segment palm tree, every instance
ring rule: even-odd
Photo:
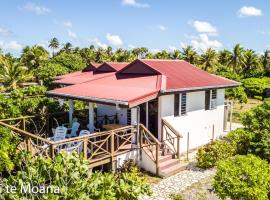
[[[192,64],[196,64],[198,59],[198,55],[194,48],[192,46],[188,46],[184,48],[183,49],[183,53],[182,51],[183,59],[186,61]]]
[[[53,52],[53,58],[55,55],[55,50],[59,48],[59,43],[58,39],[54,37],[55,38],[52,38],[49,42],[49,47],[52,48]]]
[[[9,59],[1,58],[0,61],[0,66],[2,69],[0,76],[0,83],[2,83],[7,89],[8,90],[13,90],[17,88],[19,83],[21,83],[25,81],[33,79],[33,76],[30,72],[29,74],[28,68],[23,66],[18,62],[14,62],[7,60]]]
[[[211,48],[209,48],[205,51],[206,52],[202,54],[200,58],[200,64],[202,65],[203,69],[207,71],[210,67],[213,71],[213,69],[217,62],[217,55],[215,50]]]
[[[226,50],[223,50],[219,52],[218,59],[219,64],[221,64],[223,66],[228,66],[229,62],[231,58],[232,54],[230,51]]]
[[[47,50],[40,46],[36,45],[31,47],[28,46],[23,49],[23,52],[21,56],[21,61],[25,67],[26,65],[30,70],[38,68],[40,65],[49,59],[49,54]]]
[[[244,51],[243,47],[240,46],[240,44],[236,44],[234,48],[233,47],[232,55],[228,64],[231,66],[235,73],[236,72],[240,72],[241,68],[245,65],[245,58]]]
[[[69,42],[68,42],[64,44],[62,50],[69,53],[70,51],[71,53],[72,48],[72,44]]]
[[[174,59],[181,59],[181,52],[178,50],[173,50],[175,51],[171,52],[171,58]]]
[[[270,51],[268,50],[266,50],[263,54],[262,56],[261,54],[260,61],[261,63],[263,68],[266,75],[266,76],[270,76]]]
[[[253,73],[251,72],[256,72],[254,71],[259,70],[259,60],[257,55],[254,51],[249,49],[250,50],[246,50],[244,54],[245,54],[245,59],[244,63],[245,63],[243,66],[242,71],[244,76],[248,77]]]

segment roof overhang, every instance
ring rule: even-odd
[[[169,89],[165,89],[164,91],[164,89],[159,92],[162,94],[166,94],[182,92],[192,92],[205,90],[210,89],[217,89],[230,88],[237,87],[241,85],[241,83],[237,83],[239,82],[232,84],[220,85],[208,86],[192,87],[185,88]]]

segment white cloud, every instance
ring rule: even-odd
[[[68,36],[72,38],[77,38],[77,34],[73,32],[70,30],[68,30]]]
[[[23,9],[27,11],[32,12],[38,15],[47,14],[51,12],[51,10],[47,7],[39,5],[32,3],[28,2],[30,3],[27,3],[27,4],[23,6]]]
[[[104,49],[105,49],[109,46],[107,44],[100,42],[101,41],[97,38],[93,38],[95,39],[89,39],[87,40],[91,43],[93,43],[99,47],[103,48]]]
[[[197,31],[201,33],[212,33],[216,34],[217,32],[217,31],[216,27],[215,27],[208,22],[204,21],[200,21],[196,20],[197,21],[193,21],[192,24],[192,25],[196,30]]]
[[[12,33],[9,29],[3,28],[0,27],[0,34],[6,36],[11,34]]]
[[[262,11],[259,9],[255,7],[251,6],[244,6],[240,8],[238,12],[238,16],[241,17],[256,16],[260,16],[262,15]]]
[[[68,28],[72,28],[72,22],[70,21],[66,21],[62,23],[64,24],[63,25]]]
[[[123,45],[123,41],[121,39],[118,35],[112,35],[109,33],[107,33],[106,38],[110,44],[115,46],[119,46]]]
[[[131,6],[141,8],[145,8],[149,7],[149,4],[142,3],[138,3],[137,0],[122,0],[122,5],[127,6]]]
[[[169,45],[171,46],[168,47],[169,51],[173,51],[177,50],[177,47]]]
[[[207,48],[220,49],[224,46],[223,45],[220,41],[216,40],[210,40],[207,34],[200,34],[198,38],[199,39],[192,39],[190,42],[190,43],[193,47],[199,51],[205,51]],[[185,46],[187,45],[182,43],[181,46]]]
[[[149,49],[149,52],[154,53],[156,53],[161,52],[161,50],[159,49],[152,48],[154,49]]]
[[[163,25],[158,25],[157,28],[162,31],[166,31],[167,29],[168,28]]]
[[[2,48],[4,50],[20,50],[24,47],[16,41],[12,41],[8,42],[0,41],[0,48]]]

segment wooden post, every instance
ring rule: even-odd
[[[25,118],[23,118],[22,121],[23,126],[23,130],[26,131],[26,125]]]
[[[88,142],[88,138],[85,138],[83,144],[84,158],[85,159],[87,160],[88,156],[87,154]]]
[[[90,101],[88,107],[89,113],[88,126],[89,130],[91,133],[94,132],[94,114],[93,103],[91,102]],[[96,142],[96,139],[95,140]]]
[[[111,135],[111,162],[112,172],[115,172],[114,163],[113,164],[114,156],[114,132],[112,132]]]
[[[148,130],[149,126],[149,108],[148,110],[149,106],[147,101],[146,103],[146,127]]]
[[[189,159],[189,133],[188,131],[187,138],[187,162]]]
[[[233,110],[233,103],[231,100],[230,105],[230,131],[232,131],[232,124]]]
[[[215,136],[215,127],[213,123],[212,130],[212,142],[214,142]]]
[[[31,138],[29,137],[27,137],[26,140],[27,151],[31,154],[32,154],[31,142]]]
[[[142,131],[139,131],[139,135],[140,147],[140,160],[142,160],[142,148],[143,142]]]
[[[54,145],[51,145],[50,149],[51,151],[51,159],[54,159],[55,155],[55,151],[54,153],[55,149]]]
[[[180,159],[180,136],[177,136],[177,158]]]
[[[156,173],[157,177],[159,174],[159,145],[160,144],[156,143]]]

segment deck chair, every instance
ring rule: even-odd
[[[75,142],[71,144],[68,144],[66,148],[62,149],[62,150],[67,152],[70,153],[74,151],[76,151],[78,154],[82,152],[83,148],[83,142],[81,141],[79,142]],[[82,136],[90,134],[90,131],[86,130],[81,130],[79,134],[79,136]]]
[[[55,130],[54,136],[50,138],[50,140],[57,141],[65,139],[66,137],[67,132],[67,128],[62,126],[58,126]]]
[[[76,122],[73,122],[72,125],[71,130],[71,134],[70,132],[69,137],[76,137],[77,135],[78,129],[79,131],[80,123]]]

